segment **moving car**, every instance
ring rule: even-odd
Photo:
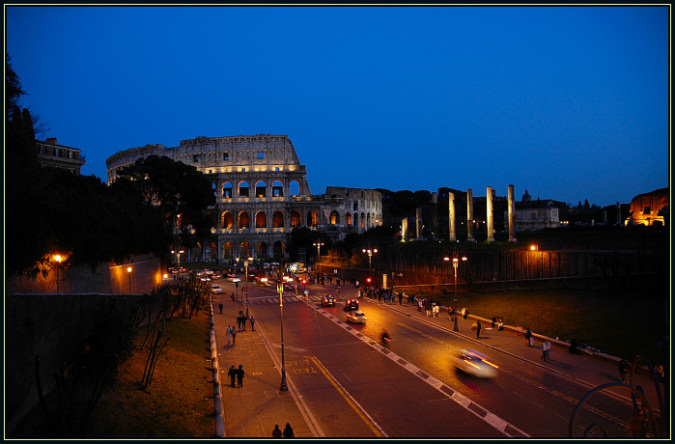
[[[358,310],[359,306],[359,303],[357,299],[347,299],[345,303],[345,309],[350,310]]]
[[[228,274],[226,280],[230,282],[241,282],[241,278],[239,277],[235,274]]]
[[[356,323],[365,324],[367,319],[365,315],[362,311],[358,310],[350,313],[347,317],[347,321],[352,323]]]
[[[255,280],[255,282],[257,286],[261,286],[268,287],[272,285],[268,278],[266,277],[256,277]]]
[[[453,358],[455,367],[459,370],[467,374],[480,378],[493,378],[497,376],[497,372],[498,366],[492,362],[487,356],[477,351],[463,349]]]
[[[325,306],[334,306],[337,304],[333,295],[324,295],[322,299],[322,305]]]
[[[213,293],[222,294],[223,292],[222,288],[219,285],[215,284],[211,284],[211,290]]]

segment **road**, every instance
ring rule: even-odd
[[[410,315],[412,308],[363,299],[360,308],[369,317],[365,325],[347,324],[343,300],[355,294],[354,286],[343,287],[336,307],[321,307],[320,296],[325,292],[335,292],[334,286],[310,286],[309,301],[285,291],[283,309],[283,338],[286,375],[313,414],[313,419],[327,437],[460,438],[507,438],[512,437],[567,438],[571,416],[579,401],[589,390],[589,386],[565,375],[563,364],[543,366],[490,346],[491,330],[485,329],[480,339],[454,332],[450,323],[428,322],[428,318]],[[281,356],[281,309],[275,287],[261,288],[249,285],[249,303],[271,355]],[[499,366],[498,375],[494,380],[480,380],[456,371],[449,358],[464,348],[476,349],[488,355]],[[620,425],[614,418],[630,418],[631,405],[603,395],[594,398],[591,409],[574,434],[580,437],[588,423],[597,422]],[[388,349],[379,345],[379,336],[386,329],[394,339]]]

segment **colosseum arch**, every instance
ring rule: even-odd
[[[301,227],[302,223],[301,213],[300,212],[296,210],[292,210],[290,213],[290,227],[293,228],[297,227]]]
[[[292,180],[290,183],[289,195],[292,196],[297,196],[301,195],[300,184],[297,180]]]
[[[267,219],[266,215],[264,211],[260,211],[256,214],[255,219],[255,228],[267,228]]]
[[[312,227],[316,227],[318,224],[319,219],[318,217],[318,213],[316,210],[312,210],[307,213],[307,226]]]
[[[273,228],[284,228],[285,224],[285,219],[284,214],[280,211],[276,211],[273,213],[272,220],[272,224]]]
[[[334,210],[330,212],[330,225],[338,225],[340,222],[340,217],[338,212]]]
[[[233,259],[233,253],[234,247],[232,243],[228,241],[223,244],[223,254],[222,259],[227,261]]]
[[[238,228],[241,229],[249,229],[250,227],[250,220],[248,212],[244,211],[243,211],[239,213],[238,220]]]
[[[366,222],[365,213],[361,213],[360,220],[361,225],[361,229],[364,230],[366,229]]]
[[[372,215],[373,214],[369,213],[367,215],[367,225],[368,227],[372,227]]]
[[[265,198],[266,196],[266,184],[263,180],[256,182],[255,187],[255,197],[258,198]]]
[[[266,242],[262,241],[257,244],[256,249],[256,257],[261,258],[266,258],[267,256],[268,246]]]
[[[241,197],[249,197],[249,186],[247,181],[241,181],[238,186],[238,196]]]
[[[358,213],[354,213],[353,218],[353,226],[358,227],[359,225],[359,217]]]
[[[350,212],[347,212],[345,216],[345,221],[346,225],[351,226],[352,224],[352,216]]]
[[[284,187],[282,182],[277,180],[273,182],[272,189],[272,196],[275,197],[283,197],[284,195]]]
[[[249,242],[243,241],[245,242],[241,242],[239,250],[239,256],[243,258],[246,258],[251,257],[252,252],[251,249]]]
[[[228,181],[223,184],[222,189],[222,197],[228,199],[232,199],[232,186],[231,182]]]
[[[224,211],[221,218],[222,224],[222,228],[225,229],[232,229],[233,227],[233,220],[234,222],[233,215],[228,211]]]
[[[206,219],[207,217],[211,223],[209,228],[211,229],[215,229],[217,225],[217,220],[216,216],[212,211],[208,211],[205,215]]]
[[[208,245],[207,251],[206,252],[205,259],[209,261],[217,261],[218,254],[218,250],[217,243],[212,241]]]
[[[273,257],[278,260],[283,258],[285,255],[285,244],[281,241],[276,241],[273,245]]]

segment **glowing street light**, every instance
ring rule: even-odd
[[[369,274],[373,273],[372,272],[372,257],[373,255],[378,253],[378,249],[369,247],[366,249],[367,248],[362,249],[362,253],[367,253],[369,260]]]
[[[248,299],[248,280],[249,276],[248,275],[248,267],[249,261],[253,261],[253,257],[248,257],[248,259],[244,261],[246,279],[245,282],[245,298],[246,302],[247,316],[248,314],[248,308],[249,304]]]
[[[455,255],[452,260],[453,264],[454,274],[454,292],[455,300],[457,297],[457,272],[459,264],[459,258]],[[460,259],[464,262],[465,262],[469,259],[465,256],[464,256]]]
[[[60,254],[53,255],[53,259],[56,263],[56,274],[57,294],[61,293],[60,292],[60,284],[59,271],[60,265],[64,259]]]
[[[133,270],[134,269],[130,266],[129,265],[126,269],[126,270],[128,274],[128,283],[129,289],[128,293],[131,294],[131,274]]]
[[[185,252],[185,251],[181,249],[177,253],[177,267],[179,270],[180,272],[180,255]],[[173,254],[176,254],[176,252],[175,250],[171,250],[172,255]]]

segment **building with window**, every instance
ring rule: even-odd
[[[79,176],[81,167],[85,162],[85,158],[81,153],[80,149],[59,145],[56,138],[48,138],[44,141],[36,140],[38,152],[38,161],[41,166],[46,167],[55,167],[69,170]]]
[[[630,216],[626,220],[626,225],[640,224],[650,226],[656,224],[666,225],[667,217],[669,213],[669,188],[662,188],[648,193],[644,193],[634,197],[631,202],[630,207]]]
[[[555,201],[549,200],[533,200],[526,189],[521,201],[515,203],[516,210],[514,219],[516,230],[521,231],[530,231],[541,230],[547,228],[555,228],[560,225],[559,210],[559,205]],[[508,220],[508,213],[504,212],[505,220]]]
[[[286,256],[287,237],[294,228],[305,227],[326,232],[334,240],[341,240],[349,233],[359,233],[382,223],[382,194],[376,190],[328,186],[324,195],[312,195],[306,177],[306,167],[300,163],[291,140],[285,135],[258,135],[254,136],[204,137],[181,141],[179,147],[167,148],[160,144],[128,149],[115,154],[106,160],[108,183],[115,181],[119,169],[133,164],[136,160],[154,155],[167,157],[195,167],[211,180],[217,204],[207,210],[212,220],[212,239],[197,251],[189,253],[188,258],[228,263],[236,258],[279,259]],[[180,220],[176,220],[176,227],[180,227]]]

